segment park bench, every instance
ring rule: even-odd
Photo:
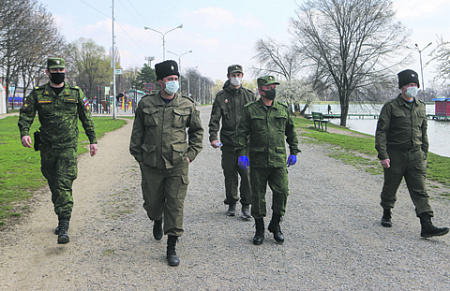
[[[325,118],[324,117],[322,113],[318,112],[312,112],[312,118],[314,123],[314,127],[317,128],[327,131],[327,127],[328,121],[323,119]]]

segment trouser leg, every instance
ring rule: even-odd
[[[62,218],[70,220],[73,207],[73,201],[72,188],[73,182],[77,177],[77,153],[76,148],[52,149],[43,145],[41,149],[41,170],[44,176],[47,180],[52,194],[52,201],[54,205],[54,210],[60,219]]]
[[[405,172],[405,180],[412,200],[415,207],[416,215],[418,216],[424,213],[429,214],[432,218],[433,214],[432,208],[429,203],[429,196],[426,190],[426,167],[425,163],[423,159],[423,154],[420,150],[409,153],[410,162]]]
[[[385,209],[389,209],[394,208],[396,200],[396,194],[399,186],[403,177],[406,167],[406,163],[404,154],[400,152],[393,151],[389,151],[390,161],[390,168],[384,168],[384,182],[381,194],[381,201],[380,205]]]
[[[157,220],[161,219],[163,211],[164,203],[165,202],[163,189],[164,185],[164,172],[155,168],[149,167],[144,164],[145,163],[140,163],[141,173],[142,174],[141,185],[144,203],[143,202],[143,207],[146,211],[148,217],[152,220]]]
[[[239,174],[241,178],[240,189],[241,204],[246,205],[247,205],[251,204],[252,198],[252,194],[250,182],[250,175],[249,173],[250,169],[244,170],[237,166],[237,169]]]
[[[255,168],[253,167],[250,172],[251,187],[252,193],[252,200],[251,215],[256,219],[261,218],[266,216],[266,202],[265,197],[267,185],[268,178],[270,174],[270,169],[264,168]]]
[[[287,200],[289,193],[288,179],[287,168],[273,168],[268,180],[268,184],[271,189],[273,193],[272,206],[273,213],[278,214],[282,216],[284,215],[286,210]]]
[[[225,187],[226,197],[223,203],[230,205],[235,204],[239,200],[238,193],[238,171],[237,158],[235,152],[227,151],[222,151],[222,159],[221,163],[225,180]]]
[[[187,188],[189,183],[188,174],[188,163],[186,162],[172,170],[167,174],[164,185],[164,192],[166,200],[164,211],[164,233],[167,235],[179,237],[184,233],[183,225],[184,203],[187,192]]]

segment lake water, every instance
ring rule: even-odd
[[[428,119],[428,135],[430,146],[430,152],[443,156],[450,157],[450,121],[437,121]],[[347,127],[353,130],[372,135],[375,135],[376,128],[378,119],[374,119],[366,116],[363,120],[356,117],[352,117],[347,120]],[[349,114],[379,114],[382,105],[350,105]],[[315,111],[323,113],[327,113],[327,104],[321,104],[319,105],[315,105],[306,112],[311,114],[311,111]],[[340,107],[336,103],[335,105],[331,105],[332,113],[336,114],[340,114]],[[427,114],[435,114],[435,105],[427,105]],[[329,119],[333,124],[340,124],[340,119]]]

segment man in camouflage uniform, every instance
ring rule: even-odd
[[[237,64],[228,66],[227,80],[223,86],[223,90],[217,93],[212,109],[209,125],[209,140],[214,148],[221,148],[222,152],[222,159],[221,163],[225,180],[226,197],[224,203],[229,205],[227,213],[228,216],[234,216],[236,212],[236,202],[239,201],[238,190],[238,173],[241,178],[240,193],[242,208],[242,214],[243,218],[250,218],[251,190],[248,170],[241,169],[237,164],[238,157],[234,150],[236,146],[236,129],[245,104],[255,100],[255,94],[250,90],[243,87],[241,83],[244,74],[242,66]],[[219,127],[220,128],[220,143],[218,136]],[[222,126],[220,127],[220,120],[222,120]]]
[[[176,61],[169,60],[155,65],[156,74],[161,90],[154,94],[144,96],[139,103],[136,112],[130,143],[130,152],[139,163],[142,175],[142,189],[144,202],[143,206],[149,218],[154,221],[153,232],[155,239],[160,240],[162,236],[162,224],[164,215],[164,233],[168,235],[167,246],[167,259],[170,266],[177,266],[180,262],[175,250],[177,238],[183,234],[183,212],[188,183],[188,171],[189,165],[196,157],[202,148],[203,129],[201,123],[199,112],[196,108],[193,100],[178,93],[179,86],[178,82],[179,74]]]
[[[41,152],[41,170],[47,181],[52,194],[52,200],[55,212],[58,216],[58,226],[55,231],[58,236],[58,243],[64,244],[69,242],[68,230],[73,206],[72,187],[73,182],[77,177],[77,152],[79,131],[78,126],[78,118],[80,119],[90,142],[90,153],[93,157],[97,151],[97,143],[93,120],[89,108],[88,102],[80,88],[76,86],[70,86],[64,82],[65,74],[65,60],[60,58],[48,58],[46,74],[51,78],[48,83],[35,88],[26,99],[20,111],[20,118],[18,124],[20,130],[22,146],[30,148],[32,143],[29,131],[37,111],[41,126],[39,130],[41,135],[35,135],[35,149]]]
[[[252,242],[256,245],[261,245],[264,239],[264,218],[266,214],[266,207],[265,196],[267,184],[273,191],[273,201],[272,205],[273,215],[268,228],[273,234],[276,241],[281,243],[285,241],[279,225],[281,218],[285,213],[288,194],[289,194],[288,183],[287,167],[295,164],[297,160],[298,142],[292,117],[287,105],[274,100],[276,95],[276,88],[278,84],[273,76],[265,76],[257,79],[258,89],[261,98],[246,105],[238,126],[236,139],[237,145],[235,150],[238,156],[238,165],[245,170],[250,165],[251,169],[250,174],[252,193],[252,201],[251,214],[255,218],[256,232]],[[286,165],[285,135],[290,150],[290,154]],[[250,140],[249,145],[250,161],[246,155],[247,142],[248,136]]]
[[[398,74],[400,94],[394,99],[387,101],[381,111],[376,130],[375,144],[380,162],[384,169],[384,183],[381,195],[381,205],[384,209],[381,224],[386,227],[392,227],[391,210],[394,206],[396,201],[396,193],[402,179],[404,177],[412,200],[415,206],[416,215],[420,218],[421,226],[421,237],[443,236],[449,232],[448,228],[439,228],[434,226],[431,221],[433,214],[425,187],[426,173],[426,162],[428,149],[426,105],[416,97],[419,86],[418,74],[412,70],[404,70]]]

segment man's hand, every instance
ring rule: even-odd
[[[222,146],[222,144],[219,140],[215,140],[211,142],[211,146],[214,148],[218,148]]]
[[[246,170],[249,165],[249,161],[247,156],[245,154],[244,156],[240,156],[238,159],[238,165],[241,169]]]
[[[291,155],[288,157],[287,164],[288,167],[291,166],[295,165],[297,161],[297,156],[295,155]]]
[[[95,155],[98,149],[97,144],[90,144],[90,155],[93,156]]]
[[[390,168],[390,159],[383,159],[385,160],[380,160],[380,164],[381,164],[383,168]]]
[[[22,137],[21,141],[23,146],[26,147],[31,148],[32,140],[31,142],[31,137],[28,135],[26,135]]]

